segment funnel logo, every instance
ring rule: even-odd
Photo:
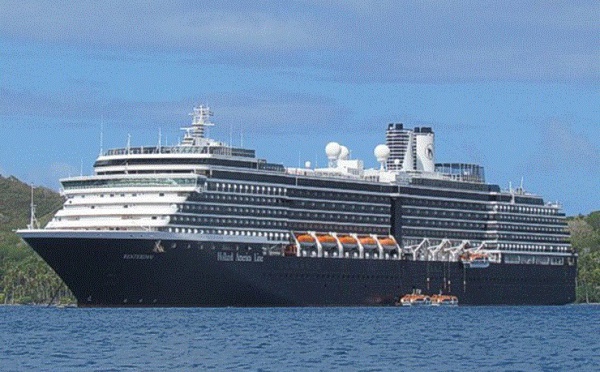
[[[426,155],[428,159],[433,160],[434,153],[433,152],[433,147],[431,144],[427,146],[426,151]]]

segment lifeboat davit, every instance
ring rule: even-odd
[[[297,239],[299,243],[314,243],[315,241],[314,237],[310,236],[312,235],[305,234],[303,235],[299,235],[295,238]]]

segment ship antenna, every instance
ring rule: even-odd
[[[523,186],[524,178],[522,175],[521,180],[520,189],[522,193],[524,193]]]
[[[162,141],[162,135],[161,128],[159,128],[158,139],[158,151],[159,155],[161,153]]]
[[[31,188],[31,192],[30,213],[30,222],[28,226],[28,229],[32,230],[33,229],[37,229],[39,228],[39,224],[36,218],[35,214],[36,210],[36,206],[34,203],[33,194],[34,196],[34,187],[32,183]]]
[[[228,155],[230,156],[232,155],[233,141],[233,124],[231,124],[230,127],[230,137],[228,149]]]
[[[100,140],[100,155],[104,154],[103,153],[103,115],[101,115],[101,123]]]

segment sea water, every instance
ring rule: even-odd
[[[314,371],[347,370],[378,371],[399,370],[506,370],[539,371],[562,370],[600,370],[600,306],[583,305],[549,307],[445,307],[407,308],[399,307],[363,308],[185,308],[97,309],[20,306],[0,306],[0,371],[41,370],[247,370],[277,371],[282,370],[309,370]]]

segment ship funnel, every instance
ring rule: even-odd
[[[434,145],[434,134],[430,127],[424,127],[422,128],[415,128],[416,146],[416,160],[417,170],[427,172],[435,172]]]

